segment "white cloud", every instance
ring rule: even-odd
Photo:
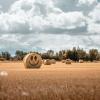
[[[2,9],[2,6],[0,4],[0,9]]]
[[[93,33],[100,33],[100,24],[94,23],[89,23],[88,28],[88,32]]]
[[[9,32],[22,32],[23,30],[26,30],[28,27],[27,27],[25,16],[21,16],[16,14],[9,14],[9,13],[1,13],[1,15],[0,15],[0,30],[1,32],[8,32],[9,33]],[[23,28],[24,28],[24,29]],[[23,29],[23,30],[22,30]]]
[[[85,24],[85,18],[82,12],[68,12],[68,13],[54,14],[49,14],[47,18],[47,19],[50,23],[50,25],[56,28],[69,29],[73,28],[71,29],[78,27],[84,26]]]
[[[78,3],[79,1],[79,5],[89,5],[87,6],[92,5],[97,3],[97,0],[79,0]]]
[[[100,14],[100,3],[98,3],[98,4],[94,9],[94,10],[90,12],[88,16],[89,16],[88,21],[87,19],[88,25],[88,32],[91,33],[95,33],[100,34],[100,16],[99,18]]]
[[[75,46],[75,47],[79,47],[78,46],[85,49],[94,48],[92,47],[98,48],[99,45],[100,47],[99,40],[100,39],[99,35],[85,36],[80,35],[76,36],[71,36],[64,34],[60,35],[62,34],[55,35],[57,34],[47,34],[49,35],[43,34],[39,34],[39,37],[38,34],[31,34],[27,36],[23,36],[20,41],[22,40],[22,42],[27,44],[27,47],[24,43],[22,46],[23,47],[26,49],[28,48],[32,48],[29,50],[35,50],[39,51],[39,50],[41,51],[51,49],[58,51],[58,50],[71,48]],[[33,42],[33,38],[34,36],[34,40]]]
[[[98,4],[94,9],[94,10],[89,13],[89,17],[90,16],[92,20],[96,22],[96,21],[100,21],[100,3],[98,3]]]
[[[73,29],[79,27],[85,26],[85,18],[82,12],[77,11],[69,12],[64,12],[60,9],[54,6],[53,1],[51,0],[47,2],[47,0],[38,1],[34,0],[19,0],[21,1],[16,1],[11,7],[9,11],[10,12],[0,14],[0,26],[1,26],[0,30],[1,32],[18,33],[24,33],[41,32],[45,32],[45,30],[47,31],[49,27],[54,29],[58,28],[59,29]]]
[[[0,49],[5,50],[9,50],[12,52],[16,50],[17,49],[31,50],[33,49],[37,50],[53,49],[57,50],[66,48],[70,48],[74,46],[79,46],[84,48],[88,48],[93,46],[98,47],[98,45],[100,45],[93,41],[95,41],[98,36],[99,38],[100,32],[100,23],[97,23],[97,21],[100,21],[100,13],[99,8],[100,10],[100,4],[95,0],[79,0],[74,1],[74,6],[69,7],[69,11],[63,9],[68,8],[62,6],[66,6],[67,2],[71,5],[73,1],[73,0],[64,1],[50,0],[18,0],[12,4],[10,8],[7,12],[1,12],[0,15],[0,36],[1,34],[0,41]],[[94,10],[90,11],[90,9],[88,9],[90,13],[89,14],[85,14],[86,8],[84,7],[88,6],[91,8],[94,4],[95,6]],[[84,9],[84,11],[77,9],[77,8],[81,8],[81,5]],[[95,32],[99,34],[95,34],[95,38],[92,36]],[[78,7],[76,3],[78,3]],[[73,8],[76,7],[75,9]]]

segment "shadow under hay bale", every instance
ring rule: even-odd
[[[51,60],[47,59],[45,60],[44,61],[44,65],[51,65],[51,63],[52,65]]]
[[[26,55],[23,60],[24,64],[26,68],[40,68],[42,64],[42,60],[41,56],[35,53],[30,53]]]

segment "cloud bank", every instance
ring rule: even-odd
[[[100,5],[99,1],[95,0],[61,0],[13,0],[10,2],[6,0],[7,1],[9,5],[7,9],[5,6],[3,1],[0,5],[0,36],[1,34],[0,41],[0,49],[3,50],[15,51],[16,49],[29,50],[37,50],[44,51],[42,50],[52,49],[56,50],[70,48],[74,46],[79,46],[86,49],[93,48],[91,47],[99,48],[100,44],[99,45],[100,29]]]

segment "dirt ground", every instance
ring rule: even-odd
[[[5,100],[15,100],[16,97],[16,100],[58,100],[100,100],[100,63],[73,63],[70,65],[59,62],[55,63],[57,64],[47,65],[41,65],[43,66],[39,69],[25,69],[23,62],[0,62],[0,99]]]

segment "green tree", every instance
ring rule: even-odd
[[[97,49],[90,49],[89,52],[90,59],[91,61],[96,60],[97,60],[97,57],[99,54]]]
[[[54,51],[52,50],[48,50],[47,53],[49,57],[53,57],[54,55]]]
[[[2,52],[1,55],[1,57],[7,59],[5,60],[10,60],[11,56],[12,55],[8,52]]]
[[[82,49],[78,48],[77,51],[79,60],[80,59],[86,60],[85,59],[88,55],[85,53],[87,52]]]
[[[17,59],[18,60],[22,60],[27,53],[19,50],[17,50],[15,54]]]

